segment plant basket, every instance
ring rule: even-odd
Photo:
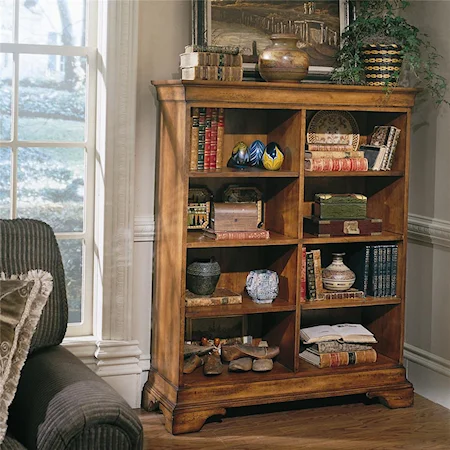
[[[398,80],[403,61],[402,51],[401,47],[395,44],[371,44],[364,46],[362,51],[363,55],[364,68],[366,80],[366,84],[370,86],[395,86]]]

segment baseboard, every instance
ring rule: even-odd
[[[413,385],[416,393],[438,404],[450,409],[450,361],[418,348],[406,343],[405,342],[404,351],[405,365],[408,379]]]
[[[141,355],[138,341],[93,341],[70,339],[66,339],[63,344],[65,347],[78,357],[92,370],[116,390],[129,404],[133,408],[140,408],[142,392],[142,373],[150,364],[150,355]]]

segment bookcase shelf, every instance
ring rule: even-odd
[[[305,178],[324,177],[336,178],[345,177],[401,177],[405,175],[403,171],[390,170],[392,171],[371,171],[363,172],[365,171],[357,172],[349,172],[345,171],[339,172],[331,172],[327,171],[323,172],[319,172],[313,171],[309,172],[305,172]]]
[[[411,406],[413,398],[413,389],[402,366],[404,329],[409,167],[411,111],[417,90],[396,87],[387,98],[383,88],[305,83],[189,82],[171,80],[154,82],[161,109],[156,202],[157,238],[155,242],[154,291],[152,306],[152,364],[143,397],[143,408],[158,406],[163,410],[168,432],[176,434],[200,430],[208,416],[226,413],[226,408],[303,399],[366,393],[369,397],[379,397],[391,408]],[[351,113],[359,127],[360,143],[368,142],[375,126],[396,126],[401,131],[391,171],[351,172],[304,172],[304,161],[308,126],[317,111],[343,110]],[[332,252],[344,252],[349,260],[355,263],[359,273],[365,269],[363,255],[373,248],[381,252],[396,245],[397,251],[395,297],[382,297],[304,302],[301,296],[303,247],[321,250],[322,268],[329,264]],[[264,205],[264,227],[271,232],[268,240],[215,240],[205,237],[201,231],[187,231],[188,190],[193,187],[209,188],[215,202],[223,202],[223,193],[230,184],[255,187],[262,193]],[[231,373],[226,364],[221,375],[208,378],[200,368],[189,374],[183,374],[184,341],[202,338],[252,336],[256,343],[262,340],[280,349],[272,370],[265,373]],[[300,332],[302,327],[340,323],[360,323],[374,334],[378,342],[374,346],[378,356],[376,363],[320,369],[299,358],[301,345]],[[367,217],[382,219],[383,233],[378,236],[317,237],[303,232],[303,218],[311,216],[315,193],[359,193],[367,196]],[[192,145],[191,138],[193,108],[224,108],[220,113],[224,120],[221,163],[223,168],[218,170],[190,170]],[[186,269],[192,261],[216,258],[222,271],[217,287],[244,294],[242,304],[195,307],[185,307]],[[270,142],[277,142],[285,156],[282,168],[278,172],[258,168],[234,169],[226,167],[235,143],[242,141],[249,145],[258,138],[266,145]],[[269,269],[278,273],[279,294],[272,304],[255,304],[245,292],[247,273],[257,269]]]
[[[269,239],[245,240],[217,240],[204,236],[201,231],[188,232],[186,247],[189,248],[199,248],[222,247],[237,247],[260,246],[292,245],[298,243],[298,239],[285,236],[281,234],[271,231]]]
[[[354,236],[322,237],[318,237],[304,232],[304,236],[302,241],[305,245],[312,244],[321,244],[344,243],[371,242],[377,242],[400,241],[404,240],[402,234],[387,232],[383,231],[381,235],[367,236],[362,236],[358,235]]]
[[[254,168],[238,169],[225,167],[221,169],[200,171],[189,171],[189,178],[299,178],[299,173],[295,171],[280,170],[278,171],[271,171],[259,168]]]
[[[220,377],[220,383],[223,384],[240,385],[252,383],[259,381],[267,381],[267,373],[257,373],[253,372],[237,373],[228,371],[228,364],[224,364],[224,370]],[[205,377],[201,371],[194,371],[192,374],[183,374],[183,384],[185,388],[194,387],[204,387],[217,385],[218,379],[213,377]],[[284,366],[278,362],[274,362],[274,367],[270,373],[270,379],[283,378],[287,376],[293,376],[293,371]]]
[[[301,304],[302,311],[309,310],[328,309],[339,308],[364,307],[368,307],[382,305],[392,305],[401,304],[401,299],[397,297],[367,297],[359,299],[349,299],[327,300],[308,301]]]
[[[288,300],[277,297],[271,304],[258,304],[252,301],[248,295],[243,294],[242,304],[238,304],[214,306],[190,307],[186,307],[186,317],[189,318],[212,317],[222,317],[239,316],[249,314],[257,314],[296,310],[296,305],[288,302]]]

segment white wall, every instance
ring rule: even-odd
[[[185,46],[191,42],[191,0],[141,0],[139,6],[139,39],[137,103],[135,186],[135,227],[133,300],[134,314],[134,328],[136,335],[132,338],[138,340],[143,354],[141,358],[141,366],[144,370],[142,377],[142,385],[146,382],[150,361],[151,303],[151,289],[153,249],[155,168],[155,155],[158,126],[157,102],[155,90],[150,84],[151,80],[159,80],[180,78],[179,69],[179,54],[183,52]]]
[[[425,101],[420,95],[413,115],[410,196],[409,242],[407,272],[407,294],[405,348],[405,355],[409,380],[414,384],[416,392],[450,408],[450,204],[450,154],[449,150],[450,134],[450,106],[444,105],[438,108],[430,101]],[[450,17],[450,2],[443,0],[438,1],[413,1],[407,15],[410,21],[416,25],[421,31],[428,34],[430,39],[444,59],[440,61],[440,73],[450,80],[450,38],[448,32],[448,25]]]

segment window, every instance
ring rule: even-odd
[[[97,2],[88,0],[0,0],[0,50],[2,63],[0,73],[0,218],[30,217],[45,221],[53,227],[59,243],[64,263],[69,307],[69,335],[88,335],[93,333],[94,201],[96,86],[97,39],[96,32]]]

